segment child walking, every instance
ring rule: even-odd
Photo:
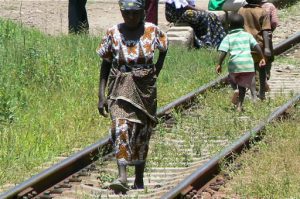
[[[269,39],[269,44],[271,52],[271,54],[270,59],[267,60],[265,68],[266,68],[266,76],[267,78],[265,88],[266,92],[270,91],[270,88],[268,83],[267,82],[270,79],[271,73],[270,74],[273,60],[274,61],[273,47],[272,36],[273,38],[273,33],[275,30],[279,25],[279,21],[277,8],[275,6],[272,2],[268,2],[268,0],[262,0],[261,2],[261,6],[268,14],[270,18],[271,28],[271,29],[272,30],[268,31]]]
[[[261,58],[259,63],[259,67],[264,67],[265,63],[264,56],[262,50],[257,42],[252,35],[244,31],[244,20],[242,16],[238,14],[233,14],[229,16],[229,32],[222,41],[218,49],[221,52],[216,70],[218,74],[222,72],[222,64],[228,52],[230,54],[228,68],[231,85],[234,90],[232,101],[237,107],[237,111],[241,112],[243,109],[242,107],[246,92],[246,88],[251,88],[252,79],[254,78],[255,74],[254,62],[251,53],[251,49],[255,50],[259,54]],[[253,94],[256,95],[256,93]]]

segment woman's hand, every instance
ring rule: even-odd
[[[105,97],[99,97],[98,106],[98,108],[99,114],[103,116],[103,117],[107,117],[108,115],[108,106],[107,101]]]
[[[264,48],[264,56],[267,57],[271,57],[271,52],[270,48]]]
[[[111,66],[111,63],[107,62],[108,61],[103,60],[101,64],[100,75],[99,79],[100,79],[99,83],[99,87],[98,96],[99,96],[98,107],[99,114],[105,117],[107,117],[108,109],[107,101],[105,95],[105,91],[106,85],[108,78]]]

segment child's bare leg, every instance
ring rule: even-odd
[[[243,110],[242,107],[244,100],[246,92],[246,88],[244,87],[238,86],[239,94],[239,99],[237,107],[237,110],[240,112]]]
[[[230,84],[232,88],[234,91],[233,95],[231,99],[231,102],[235,105],[237,105],[238,101],[238,95],[239,97],[238,90],[238,85],[235,83],[230,79]]]
[[[237,90],[238,89],[238,85],[231,80],[230,79],[230,84],[233,90]]]

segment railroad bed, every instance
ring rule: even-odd
[[[179,121],[175,119],[168,120],[166,124],[164,124],[160,127],[160,131],[156,131],[151,141],[150,151],[148,156],[149,164],[145,173],[145,181],[146,189],[138,191],[132,189],[125,195],[114,194],[111,190],[105,188],[106,184],[116,176],[116,161],[109,155],[104,158],[100,158],[98,161],[79,172],[73,175],[39,196],[35,197],[35,191],[31,192],[30,188],[27,190],[30,194],[23,198],[118,198],[159,198],[192,172],[205,163],[216,153],[231,142],[234,138],[230,136],[228,137],[224,136],[224,132],[203,132],[198,127],[197,122],[200,118],[203,106],[195,104],[191,108],[185,111],[181,115],[183,119]],[[270,82],[271,91],[268,95],[273,98],[280,94],[289,95],[293,93],[299,92],[299,69],[291,65],[285,65],[274,62],[271,74],[272,74]],[[293,51],[289,51],[285,56],[299,57],[299,44]],[[153,153],[164,147],[169,153],[153,157]],[[200,144],[194,139],[189,139],[196,135],[202,139]],[[249,118],[241,116],[237,119],[251,122]],[[129,176],[129,185],[132,185],[133,178]],[[230,92],[230,89],[225,88],[222,92]],[[134,173],[130,169],[129,174]],[[108,162],[103,160],[109,159]],[[64,159],[64,156],[59,159]],[[180,154],[175,156],[174,154]]]
[[[253,118],[241,116],[232,117],[235,114],[231,114],[232,118],[226,118],[226,122],[217,132],[213,132],[200,121],[207,121],[207,123],[214,121],[215,125],[219,125],[218,116],[214,111],[204,113],[203,109],[213,109],[214,98],[215,99],[222,95],[222,103],[229,107],[229,101],[231,89],[227,87],[220,87],[214,91],[209,92],[210,100],[200,95],[197,103],[189,104],[190,108],[180,112],[175,112],[173,116],[157,127],[151,142],[150,151],[145,177],[145,184],[146,188],[143,190],[129,190],[126,195],[115,194],[113,191],[106,188],[107,184],[116,177],[116,162],[111,154],[107,156],[102,157],[101,150],[99,155],[89,157],[90,159],[99,156],[97,161],[76,173],[71,173],[70,176],[57,183],[45,191],[40,192],[36,192],[36,189],[40,189],[45,185],[37,184],[32,186],[36,188],[28,187],[17,194],[23,198],[108,198],[160,198],[184,179],[200,167],[200,168],[212,158],[214,154],[219,152],[234,140],[241,136],[244,132],[240,130],[235,134],[227,132],[226,124],[241,121],[248,126],[244,127],[248,129],[254,126],[261,118]],[[223,78],[219,78],[202,89],[197,94],[202,93],[207,89],[220,83]],[[61,170],[61,172],[69,172],[70,168],[82,163],[76,156],[74,166],[70,164],[67,170]],[[280,83],[284,79],[291,80],[291,74],[286,72],[286,75],[280,75],[281,78]],[[189,101],[197,95],[194,93],[184,100],[180,99],[177,101]],[[133,184],[132,171],[130,171],[129,180],[129,185]],[[54,176],[65,175],[62,173],[55,173]],[[47,176],[45,176],[43,183],[47,184]],[[176,106],[171,103],[170,109]],[[299,84],[290,84],[290,86],[294,86]],[[275,65],[274,69],[279,72]],[[292,73],[293,76],[299,73]],[[272,78],[276,79],[276,74]],[[169,111],[165,110],[164,114]],[[49,175],[54,173],[48,172]],[[229,108],[226,112],[230,112]],[[287,66],[282,67],[287,69]],[[273,95],[276,96],[276,91]],[[299,51],[293,50],[297,53]],[[295,54],[290,53],[291,56]],[[157,115],[163,115],[162,113]]]
[[[196,105],[183,112],[181,124],[173,124],[169,122],[161,127],[159,127],[160,131],[156,130],[151,140],[148,163],[144,178],[145,186],[145,190],[129,190],[126,195],[114,194],[113,191],[105,188],[107,179],[113,179],[117,174],[115,159],[110,156],[103,159],[110,158],[104,162],[102,158],[83,172],[80,172],[71,180],[63,182],[63,184],[73,186],[70,188],[59,188],[59,184],[53,191],[64,192],[56,194],[48,194],[55,198],[70,198],[118,198],[122,197],[127,198],[159,198],[183,179],[206,162],[219,150],[228,144],[228,138],[221,133],[212,133],[204,132],[197,126],[197,121],[203,107]],[[129,185],[133,185],[134,177],[128,177]],[[202,139],[193,139],[196,137]],[[77,182],[69,182],[71,181],[79,181]],[[161,134],[163,130],[164,135]],[[159,152],[159,150],[164,150]]]
[[[291,64],[288,65],[284,64],[284,65],[279,63],[275,61],[272,66],[271,73],[271,77],[269,83],[271,90],[269,93],[267,93],[269,97],[273,98],[279,95],[291,96],[297,93],[300,93],[300,67],[298,66],[294,66]],[[294,47],[286,52],[282,55],[280,56],[285,56],[290,58],[292,59],[296,59],[300,60],[300,46],[299,44]]]

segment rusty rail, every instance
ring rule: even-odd
[[[285,112],[289,108],[300,100],[300,94],[299,94],[285,104],[280,107],[270,114],[268,118],[263,122],[259,123],[259,124],[249,131],[245,132],[244,135],[211,159],[211,160],[206,163],[189,176],[183,181],[164,195],[161,197],[164,199],[182,198],[185,195],[192,190],[201,187],[207,183],[209,179],[213,178],[214,175],[219,171],[220,163],[225,159],[230,158],[233,154],[238,153],[247,147],[253,138],[257,137],[260,132],[265,129],[266,125],[274,120]]]
[[[274,46],[274,55],[278,55],[281,54],[295,45],[299,43],[300,43],[300,32],[297,32],[297,33],[293,35],[287,39],[281,42]]]
[[[27,195],[37,195],[48,189],[54,185],[62,181],[77,172],[91,164],[98,159],[99,152],[102,155],[106,155],[111,151],[106,149],[110,147],[108,146],[108,137],[105,138],[81,151],[80,151],[60,162],[38,174],[20,184],[4,193],[0,195],[0,199],[5,199],[20,198]],[[157,116],[162,117],[171,110],[182,105],[186,102],[192,100],[194,97],[219,84],[226,78],[226,76],[222,76],[205,85],[172,102],[161,108],[157,112]]]
[[[265,122],[262,122],[248,132],[245,132],[243,136],[237,140],[230,146],[226,148],[221,152],[215,156],[208,162],[202,166],[189,176],[183,181],[164,195],[162,198],[165,199],[182,198],[186,194],[193,189],[203,186],[218,172],[219,168],[219,163],[226,158],[230,158],[233,153],[238,153],[246,147],[247,147],[251,140],[253,138],[258,135],[258,133],[264,129],[267,124],[271,122],[285,112],[292,105],[300,100],[300,94],[282,106],[272,113],[270,115]],[[274,51],[275,55],[279,55],[300,42],[300,31],[282,42],[274,46]]]
[[[105,138],[81,151],[80,151],[60,162],[27,180],[11,189],[5,192],[0,195],[0,199],[4,199],[19,198],[23,197],[29,194],[33,195],[37,195],[50,188],[55,184],[60,182],[75,173],[86,167],[98,159],[98,156],[101,151],[101,155],[107,155],[110,151],[105,149],[108,147],[108,137]],[[157,111],[157,116],[160,117],[167,113],[174,108],[180,106],[194,98],[195,96],[205,92],[206,90],[215,86],[222,82],[227,76],[222,76],[213,81],[178,99],[163,107]],[[279,54],[283,52],[295,44],[299,42],[299,32],[297,34],[275,46],[273,51]],[[172,195],[176,192],[178,192],[179,187],[175,190],[171,191]]]

